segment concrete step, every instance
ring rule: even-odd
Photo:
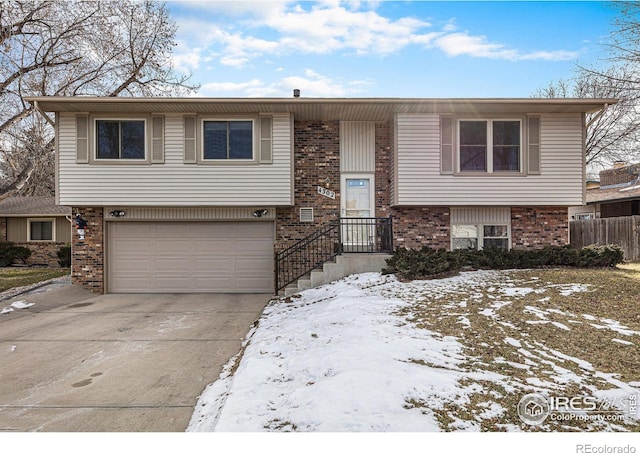
[[[380,254],[347,253],[336,256],[335,261],[331,261],[323,264],[322,268],[313,270],[310,274],[299,279],[294,283],[286,287],[284,292],[286,296],[311,288],[335,281],[339,280],[349,275],[368,272],[379,272],[386,267],[386,260],[392,256],[388,254]]]

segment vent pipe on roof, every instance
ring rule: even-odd
[[[295,89],[294,88],[293,93],[294,98],[299,98],[300,96],[300,89]]]

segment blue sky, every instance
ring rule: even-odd
[[[330,0],[313,2],[267,1],[168,1],[168,7],[178,26],[174,63],[178,71],[192,73],[192,82],[202,84],[198,96],[225,97],[291,97],[293,88],[299,88],[305,97],[529,97],[552,81],[570,78],[577,62],[583,65],[604,65],[607,55],[603,43],[609,35],[615,11],[605,2],[528,2],[344,1]]]

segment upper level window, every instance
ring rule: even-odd
[[[145,121],[141,120],[96,120],[96,159],[145,159]]]
[[[459,125],[459,168],[461,172],[500,172],[504,171],[519,172],[521,167],[520,163],[521,157],[521,120],[460,120]]]
[[[241,159],[250,160],[254,159],[253,148],[254,139],[253,134],[253,121],[248,120],[226,121],[208,121],[203,121],[203,159],[208,160],[228,160]]]

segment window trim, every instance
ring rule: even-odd
[[[197,164],[202,165],[256,165],[260,163],[260,145],[261,139],[260,122],[260,116],[225,116],[221,117],[211,116],[198,116],[196,122],[197,129],[196,134],[196,154]],[[252,124],[252,159],[204,159],[204,123],[208,121],[215,122],[245,122],[250,121]]]
[[[152,116],[101,116],[95,115],[90,117],[89,138],[91,146],[89,155],[90,159],[89,163],[99,165],[143,165],[151,163],[151,150],[150,145],[153,139],[152,134],[152,129],[150,126],[152,120]],[[142,159],[103,159],[97,157],[97,121],[116,121],[120,122],[127,121],[144,121],[144,149],[145,157]]]
[[[486,223],[457,223],[451,225],[450,244],[450,250],[455,250],[453,245],[454,243],[453,228],[455,225],[462,226],[472,226],[476,227],[477,235],[477,246],[476,250],[483,250],[485,237],[484,232],[484,227],[489,226],[489,227],[498,226],[505,226],[507,229],[507,234],[506,238],[508,243],[508,247],[507,250],[511,250],[512,246],[512,242],[511,227],[510,223],[503,223],[490,222]],[[490,239],[494,239],[494,237],[486,237]]]
[[[511,116],[500,115],[498,116],[462,116],[454,118],[455,125],[454,144],[454,174],[461,176],[522,176],[526,175],[525,159],[527,158],[526,141],[524,140],[526,136],[526,116],[519,115]],[[487,141],[486,170],[461,170],[460,165],[460,124],[465,121],[485,121],[487,124]],[[493,123],[497,121],[516,121],[520,124],[519,167],[518,171],[508,170],[502,170],[494,171],[493,166],[494,161],[493,156]]]
[[[56,242],[56,218],[27,218],[27,242],[45,243],[49,243]],[[49,222],[52,224],[51,233],[51,239],[31,239],[31,223],[43,223],[45,222]]]

